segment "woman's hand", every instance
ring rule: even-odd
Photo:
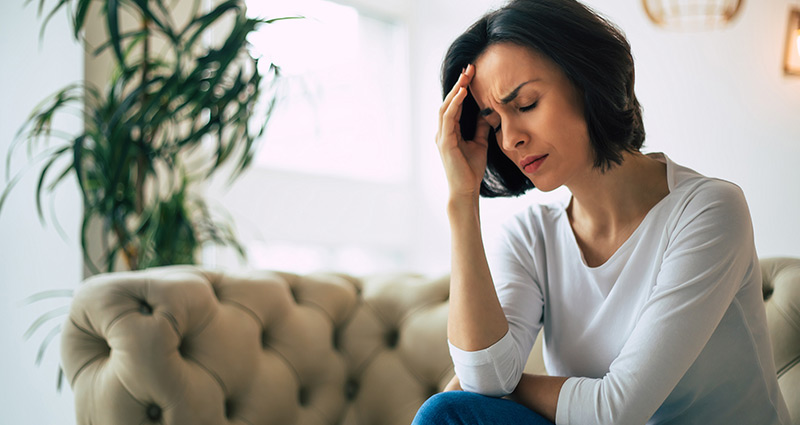
[[[462,389],[460,385],[460,381],[457,375],[454,375],[454,376],[443,389],[443,392],[454,391],[461,391]]]
[[[460,122],[463,102],[467,95],[468,86],[475,74],[475,67],[470,64],[462,73],[452,90],[446,97],[439,111],[439,127],[436,137],[436,141],[446,173],[451,199],[465,197],[477,199],[485,170],[487,158],[489,123],[482,117],[477,117],[476,133],[472,140],[463,140],[460,129]]]

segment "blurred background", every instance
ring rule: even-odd
[[[204,247],[201,261],[209,267],[277,269],[301,273],[330,270],[359,274],[405,270],[434,275],[448,273],[449,235],[445,211],[446,183],[434,142],[441,92],[438,69],[448,44],[486,11],[504,3],[490,0],[302,0],[282,1],[253,0],[247,3],[251,15],[266,17],[302,15],[308,19],[270,25],[252,38],[253,52],[281,65],[284,77],[278,91],[278,103],[253,166],[231,186],[212,180],[203,189],[211,206],[228,211],[249,258],[244,262],[228,249]],[[800,166],[800,77],[784,72],[789,14],[800,0],[746,0],[729,23],[680,28],[659,26],[645,11],[645,2],[637,0],[586,0],[588,4],[622,28],[631,42],[637,70],[636,92],[644,108],[647,152],[664,152],[675,161],[707,175],[727,179],[741,186],[750,204],[759,256],[800,256]],[[29,173],[10,196],[0,218],[0,397],[5,423],[74,424],[73,397],[67,386],[60,395],[54,390],[58,360],[57,344],[45,353],[40,368],[33,365],[40,336],[23,343],[24,330],[48,306],[23,304],[22,300],[40,290],[76,287],[84,276],[78,231],[82,205],[76,188],[63,187],[52,200],[62,232],[50,221],[43,227],[35,213],[34,194],[36,173]],[[0,107],[0,151],[4,156],[18,128],[36,104],[56,90],[89,74],[83,47],[70,38],[66,16],[56,15],[41,40],[35,4],[24,8],[20,0],[0,3],[0,78],[5,88]],[[484,237],[491,238],[506,218],[535,202],[561,202],[570,196],[564,188],[550,193],[532,192],[520,198],[482,200]]]

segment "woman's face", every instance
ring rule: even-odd
[[[500,148],[541,191],[549,191],[574,182],[576,177],[584,176],[593,169],[594,159],[583,111],[583,104],[581,95],[558,66],[546,57],[531,49],[510,43],[491,45],[475,62],[475,75],[470,84],[470,90],[480,109],[480,113],[494,129]]]

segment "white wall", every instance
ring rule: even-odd
[[[55,198],[57,215],[67,237],[66,242],[58,235],[48,215],[48,226],[43,227],[37,218],[34,197],[36,174],[28,173],[11,194],[0,215],[0,331],[0,409],[3,423],[57,425],[75,423],[72,393],[67,384],[61,394],[56,394],[55,385],[59,360],[57,338],[52,344],[39,368],[34,365],[39,343],[50,329],[48,325],[25,343],[21,336],[38,315],[66,302],[47,302],[25,305],[20,302],[33,293],[48,289],[75,288],[81,277],[81,260],[77,233],[81,206],[75,183],[68,179]],[[0,68],[0,80],[3,84],[3,96],[0,102],[0,174],[5,175],[5,155],[17,130],[37,103],[60,88],[81,78],[83,65],[83,51],[68,36],[71,32],[64,17],[60,15],[52,20],[43,41],[39,42],[39,21],[36,17],[36,3],[24,9],[22,0],[0,2],[0,56],[4,65]],[[12,171],[19,170],[27,161],[24,154],[15,156]],[[45,212],[49,210],[49,202],[44,202]],[[3,177],[2,189],[7,186]],[[63,317],[51,323],[57,324]]]
[[[637,92],[645,110],[645,122],[648,133],[646,144],[649,151],[664,151],[675,160],[707,175],[727,179],[741,186],[749,202],[755,230],[757,248],[760,256],[800,255],[800,171],[795,158],[800,157],[800,76],[783,76],[782,65],[789,8],[793,4],[800,7],[800,0],[763,0],[746,2],[741,14],[731,27],[720,31],[693,33],[664,32],[655,28],[644,18],[639,1],[633,8],[623,2],[592,0],[594,4],[625,30],[632,44],[637,66]]]
[[[750,205],[755,228],[757,249],[761,256],[787,255],[800,257],[800,168],[795,164],[800,155],[800,77],[783,76],[781,63],[790,4],[800,5],[799,1],[777,0],[748,1],[732,27],[712,32],[678,33],[657,29],[647,20],[639,0],[588,0],[588,4],[607,16],[625,31],[632,45],[637,69],[636,91],[644,107],[647,136],[645,151],[663,151],[676,161],[705,174],[731,180],[742,187]],[[429,270],[446,263],[449,250],[448,230],[444,206],[447,190],[433,138],[436,131],[437,109],[440,102],[439,65],[450,42],[488,9],[502,2],[494,0],[465,0],[454,7],[452,2],[418,0],[412,16],[412,84],[415,106],[414,121],[419,167],[417,171],[423,200],[417,220],[419,232],[416,266]],[[499,222],[531,202],[548,202],[569,197],[567,190],[547,194],[533,192],[520,199],[484,200],[482,206],[485,237],[491,237]]]

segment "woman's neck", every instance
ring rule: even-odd
[[[574,229],[578,225],[586,237],[607,238],[630,232],[638,225],[650,209],[669,193],[666,172],[666,164],[637,152],[627,153],[623,153],[623,162],[604,172],[594,168],[567,185],[573,196],[567,211]]]

